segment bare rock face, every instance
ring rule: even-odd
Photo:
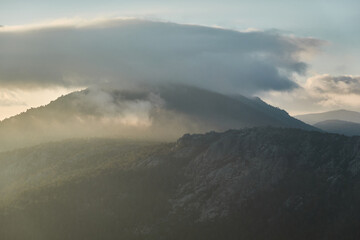
[[[37,239],[225,239],[360,239],[360,137],[352,137],[293,129],[285,129],[264,127],[229,131],[222,133],[211,132],[206,134],[185,135],[175,143],[165,144],[126,142],[115,140],[94,140],[53,143],[0,155],[0,178],[6,180],[6,184],[0,185],[1,199],[15,186],[12,201],[2,202],[0,209],[0,231],[6,239],[27,239],[32,236]],[[8,172],[18,173],[17,177],[12,179]]]

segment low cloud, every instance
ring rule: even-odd
[[[192,25],[184,25],[162,22],[155,22],[130,19],[103,20],[90,22],[78,21],[69,21],[59,22],[48,25],[37,25],[25,27],[3,27],[0,31],[0,87],[29,89],[30,88],[45,88],[57,86],[68,87],[84,87],[96,85],[111,84],[129,85],[143,83],[154,84],[167,82],[189,84],[226,93],[240,93],[250,95],[260,91],[286,91],[299,87],[293,80],[294,74],[304,74],[308,66],[298,58],[303,53],[311,52],[323,43],[319,40],[308,38],[298,38],[291,36],[284,36],[274,32],[261,31],[243,32]]]

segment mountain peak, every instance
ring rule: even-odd
[[[148,140],[165,141],[174,140],[186,133],[204,133],[212,130],[219,131],[225,131],[229,129],[237,129],[260,126],[270,126],[313,130],[317,129],[287,115],[285,111],[269,105],[258,98],[253,99],[242,96],[230,96],[199,88],[184,85],[166,84],[167,85],[145,87],[134,89],[90,88],[63,96],[45,106],[33,109],[14,117],[0,122],[0,133],[2,137],[0,141],[2,150],[9,149],[14,143],[18,147],[47,141],[78,137],[115,137]]]

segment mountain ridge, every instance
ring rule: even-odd
[[[345,110],[346,109],[342,109],[338,110],[330,111],[327,112],[315,113],[299,115],[294,116],[294,117],[299,119],[302,121],[312,125],[317,123],[320,122],[328,120],[336,120],[347,121],[351,122],[360,123],[360,112]]]

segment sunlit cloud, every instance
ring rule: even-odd
[[[328,74],[324,74],[322,75],[317,75],[312,77],[308,79],[305,85],[306,89],[310,90],[316,94],[321,93],[325,94],[328,93],[341,95],[352,94],[360,94],[360,76],[345,75],[343,76],[332,76]]]
[[[105,17],[99,17],[92,19],[87,19],[79,17],[74,17],[72,18],[65,18],[44,22],[35,23],[22,25],[15,25],[3,26],[0,28],[0,32],[23,32],[39,30],[59,28],[82,28],[104,24],[109,23],[109,18]],[[131,20],[136,18],[130,17],[118,17],[110,19],[113,21],[124,20]]]
[[[16,92],[12,91],[7,91],[3,89],[0,89],[0,107],[3,106],[1,107],[7,106],[5,107],[14,106],[26,106],[26,104],[23,100],[22,102]]]
[[[291,112],[295,114],[300,114],[310,112],[324,111],[324,109],[331,110],[342,108],[356,110],[360,109],[360,76],[349,75],[335,76],[327,74],[321,74],[310,77],[302,84],[300,88],[290,92],[285,92],[273,91],[264,94],[264,98],[269,102],[292,110]]]

